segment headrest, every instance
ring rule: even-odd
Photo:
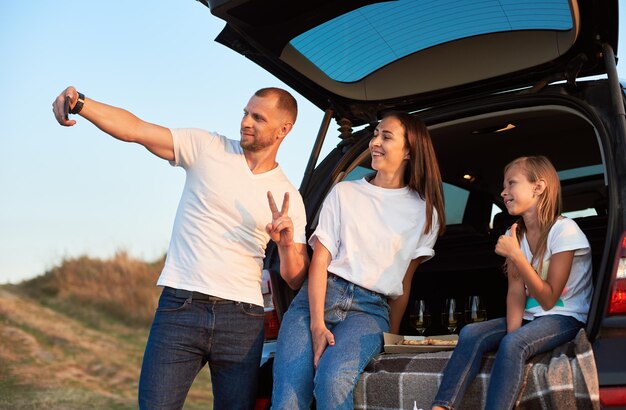
[[[506,212],[500,212],[494,215],[492,233],[499,235],[504,234],[511,225],[516,222],[519,216],[513,216]]]

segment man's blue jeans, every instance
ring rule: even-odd
[[[572,317],[554,314],[538,317],[525,323],[514,332],[506,334],[506,317],[467,325],[461,330],[458,343],[446,367],[441,384],[433,404],[451,409],[457,408],[467,388],[478,372],[483,354],[497,349],[496,357],[491,371],[485,409],[502,410],[511,409],[517,399],[523,380],[524,364],[528,359],[537,354],[551,350],[573,339],[584,324]]]
[[[317,371],[313,368],[313,359],[308,291],[308,280],[304,284],[285,315],[280,329],[274,365],[274,382],[272,398],[272,408],[289,410],[302,409],[309,409],[315,395],[317,409],[353,409],[353,390],[361,373],[372,357],[380,352],[383,346],[383,337],[382,333],[389,330],[389,307],[384,296],[360,287],[329,273],[325,302],[325,323],[334,336],[336,345],[327,347],[319,361]]]
[[[208,361],[211,374],[215,409],[252,409],[256,393],[258,372],[263,344],[264,310],[262,306],[229,301],[201,301],[176,297],[174,288],[163,288],[144,354],[139,385],[139,405],[141,409],[181,409],[194,378]]]

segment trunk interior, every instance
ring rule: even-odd
[[[545,155],[553,162],[561,178],[563,201],[563,214],[574,219],[587,236],[592,247],[594,279],[597,275],[603,255],[607,223],[607,193],[603,161],[597,133],[592,124],[578,112],[563,106],[547,105],[490,113],[438,124],[430,127],[445,185],[447,230],[435,245],[435,257],[420,266],[415,274],[411,291],[411,300],[424,299],[429,307],[433,322],[425,334],[447,334],[447,330],[440,320],[445,298],[456,298],[460,319],[459,330],[464,324],[463,310],[468,296],[477,295],[485,302],[488,319],[505,316],[507,280],[503,270],[504,259],[494,252],[497,240],[517,218],[508,214],[501,199],[503,169],[511,160],[524,155]],[[410,302],[402,324],[402,334],[416,334],[409,320],[411,304]]]
[[[550,104],[534,105],[457,117],[428,125],[436,150],[443,179],[446,204],[446,231],[435,244],[435,257],[420,266],[414,276],[409,302],[401,327],[401,333],[407,335],[417,334],[409,319],[413,302],[420,299],[425,301],[430,311],[432,322],[425,334],[430,335],[450,333],[440,320],[445,298],[455,298],[461,318],[457,332],[463,325],[463,310],[468,296],[480,296],[486,306],[488,319],[505,316],[507,280],[503,272],[504,259],[494,253],[496,241],[516,219],[508,215],[500,196],[504,166],[515,158],[526,155],[545,155],[553,162],[561,178],[564,216],[574,218],[591,242],[595,279],[603,257],[607,223],[607,195],[605,166],[598,133],[592,122],[579,111],[565,105]],[[356,142],[351,148],[341,147],[337,150],[349,150],[343,158],[356,158],[350,162],[336,165],[333,181],[357,179],[372,172],[367,142],[371,135],[371,130],[366,128],[355,133]],[[317,223],[317,214],[308,215],[310,223],[310,234]]]

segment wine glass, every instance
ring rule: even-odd
[[[485,321],[487,317],[486,310],[482,298],[478,296],[470,296],[468,299],[467,304],[465,308],[465,323],[471,323]]]
[[[454,333],[457,329],[460,316],[460,312],[457,311],[455,298],[447,298],[445,302],[445,306],[444,310],[442,314],[442,324],[448,329],[450,333]]]
[[[426,330],[430,325],[431,318],[430,313],[428,309],[424,300],[415,300],[412,305],[409,313],[409,317],[410,325],[417,331],[418,335],[423,336]]]

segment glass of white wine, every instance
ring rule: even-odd
[[[409,318],[410,324],[416,331],[418,335],[423,336],[426,330],[430,326],[431,320],[431,316],[429,311],[424,300],[415,300],[412,305],[409,314]]]
[[[478,296],[469,296],[465,309],[465,322],[466,324],[484,321],[487,319],[487,315],[485,307],[482,298]]]
[[[450,333],[455,333],[458,327],[459,321],[461,314],[457,310],[456,298],[446,298],[444,309],[442,313],[442,324],[447,328]]]

